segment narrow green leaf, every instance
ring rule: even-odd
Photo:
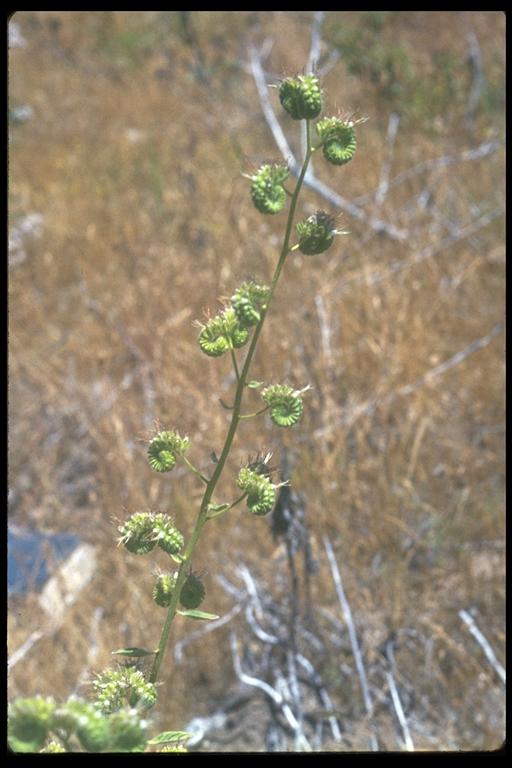
[[[141,657],[146,656],[153,655],[158,651],[150,651],[146,649],[135,647],[128,648],[116,650],[111,652],[112,655],[117,655],[131,657]]]
[[[228,509],[230,508],[230,503],[222,503],[220,504],[209,504],[208,509],[207,518],[210,519],[219,516]]]
[[[146,742],[151,745],[162,744],[167,743],[171,743],[179,741],[190,738],[192,734],[188,732],[182,731],[170,731],[166,732],[163,732]]]
[[[262,386],[264,382],[256,381],[257,380],[252,380],[246,383],[247,388],[256,389]]]
[[[176,612],[180,615],[195,619],[204,620],[215,620],[221,618],[217,615],[197,610],[191,609],[185,610],[179,610]]]

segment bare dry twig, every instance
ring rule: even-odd
[[[378,751],[379,747],[378,740],[371,719],[373,711],[373,704],[370,693],[362,653],[359,644],[351,609],[344,590],[340,572],[336,560],[332,546],[327,536],[324,536],[323,540],[329,563],[333,580],[346,624],[348,628],[351,645],[355,661],[361,687],[365,709],[368,715],[370,728],[372,729],[371,744],[373,751]]]
[[[467,625],[470,632],[483,650],[489,662],[500,678],[503,684],[506,685],[506,672],[503,666],[499,663],[493,650],[490,644],[476,624],[476,622],[468,611],[462,609],[459,612],[459,616],[464,622]]]

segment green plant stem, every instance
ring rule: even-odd
[[[255,328],[241,373],[235,363],[235,370],[237,374],[237,386],[230,425],[222,451],[212,476],[207,484],[194,529],[188,541],[179,570],[165,622],[161,634],[158,650],[154,660],[149,680],[156,683],[164,656],[172,623],[176,614],[181,588],[183,584],[194,552],[204,526],[208,519],[208,508],[217,484],[221,476],[233,442],[240,419],[242,401],[245,384],[261,331],[276,287],[287,256],[290,251],[290,241],[297,202],[312,153],[310,138],[310,121],[306,120],[306,133],[307,147],[302,167],[292,194],[283,244],[278,262],[273,275],[266,307],[261,313],[260,321]]]
[[[270,406],[267,406],[253,413],[249,414],[240,415],[239,419],[249,419],[257,416],[262,414],[268,410]]]
[[[238,384],[240,380],[240,376],[238,368],[236,356],[234,351],[232,347],[231,349],[231,355],[235,372],[237,381]]]
[[[182,457],[185,462],[191,471],[195,474],[206,484],[208,484],[209,480],[199,471],[185,455],[182,455]]]

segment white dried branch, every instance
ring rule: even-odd
[[[403,270],[411,268],[422,262],[431,258],[446,249],[471,236],[481,229],[487,226],[504,214],[503,208],[499,207],[492,211],[484,214],[440,241],[436,244],[428,246],[407,259],[393,261],[383,269],[377,270],[372,272],[364,271],[342,281],[335,287],[335,296],[343,293],[347,288],[358,284],[373,285],[379,283]]]
[[[33,631],[25,642],[15,651],[8,657],[8,670],[10,671],[18,662],[22,660],[36,643],[44,636],[44,632],[40,630]]]
[[[393,159],[394,151],[394,147],[398,131],[400,121],[400,117],[397,113],[392,113],[389,118],[386,141],[386,157],[382,165],[379,182],[375,195],[375,202],[378,207],[382,206],[386,195],[389,189],[389,180]]]
[[[328,366],[332,360],[331,337],[331,330],[323,297],[320,293],[315,296],[315,303],[317,310],[319,321],[321,336],[322,349],[325,361]]]
[[[240,603],[247,595],[247,590],[241,590],[233,585],[223,574],[221,574],[215,577],[218,582],[226,592],[236,598]]]
[[[321,38],[321,32],[326,13],[322,11],[316,11],[313,16],[313,20],[311,30],[311,38],[310,49],[307,60],[306,69],[307,74],[314,72],[316,64],[320,56]],[[307,134],[305,121],[301,121],[301,144],[302,156],[304,159],[307,148],[306,144],[307,140]],[[309,166],[309,170],[312,175],[314,174],[312,159]]]
[[[267,85],[261,63],[261,56],[254,47],[250,47],[249,52],[249,59],[251,71],[258,93],[262,110],[280,152],[284,159],[289,165],[291,172],[297,175],[300,171],[299,167],[273,109],[268,96]]]
[[[314,13],[311,31],[311,39],[310,50],[308,55],[306,72],[310,73],[314,71],[319,60],[322,40],[321,35],[323,23],[325,19],[326,13],[325,11],[317,11]]]
[[[437,168],[444,167],[463,162],[480,160],[488,156],[498,150],[504,144],[500,141],[494,140],[484,142],[477,147],[467,150],[455,155],[446,155],[436,158],[424,161],[400,173],[388,182],[388,190],[389,190],[401,184],[409,179],[426,171],[429,171]],[[363,205],[370,202],[374,196],[374,191],[354,198],[353,202],[357,205]]]
[[[389,672],[386,672],[386,678],[391,695],[393,706],[402,731],[405,746],[408,751],[414,751],[414,744],[411,737],[408,725],[393,675]]]
[[[317,73],[321,80],[331,71],[341,57],[341,55],[338,49],[332,49],[329,53],[325,62],[318,68]]]
[[[475,621],[469,612],[463,609],[458,612],[460,617],[468,627],[469,630],[484,652],[489,662],[500,678],[503,684],[506,685],[506,672],[504,668],[499,662],[489,642],[478,627]]]
[[[247,592],[253,603],[256,614],[260,619],[263,614],[262,605],[259,597],[256,583],[249,570],[243,563],[242,565],[237,568],[235,572],[242,578],[246,586]]]
[[[359,678],[364,704],[369,719],[369,723],[372,730],[371,743],[373,751],[377,751],[379,747],[377,738],[371,720],[373,712],[373,705],[370,693],[362,654],[359,643],[351,609],[344,590],[340,572],[336,560],[332,546],[327,536],[324,536],[323,540],[329,563],[333,580],[338,598],[341,606],[344,619],[347,625],[351,645]]]
[[[303,726],[303,709],[301,693],[297,674],[296,663],[296,656],[295,651],[290,648],[287,652],[287,660],[289,687],[291,697],[294,704],[296,717],[299,727],[295,734],[295,745],[297,750],[311,751],[311,746],[304,733]]]
[[[238,651],[237,639],[235,633],[230,633],[230,645],[233,661],[233,665],[235,673],[241,682],[252,687],[256,687],[263,692],[279,707],[290,726],[295,733],[300,730],[300,726],[290,707],[286,702],[283,695],[265,681],[245,673],[242,669],[241,663]]]
[[[460,363],[473,353],[487,346],[503,329],[503,324],[500,323],[495,325],[487,335],[475,340],[444,362],[432,368],[416,381],[400,388],[393,394],[393,398],[397,396],[405,396],[410,394],[423,386],[431,383],[432,379],[445,373],[452,368]]]
[[[258,623],[254,615],[254,607],[251,603],[246,606],[245,615],[246,619],[255,636],[263,642],[269,644],[276,645],[280,643],[279,638],[266,632]]]
[[[233,665],[235,673],[241,682],[252,687],[255,687],[263,691],[267,696],[273,700],[276,705],[281,706],[283,702],[283,696],[274,689],[274,688],[264,681],[249,675],[245,673],[242,669],[241,663],[238,651],[238,645],[236,635],[232,632],[230,635],[230,645],[233,661]]]
[[[331,712],[335,709],[331,698],[323,683],[322,679],[315,669],[312,663],[303,655],[299,653],[296,657],[297,661],[308,674],[313,684],[316,688],[320,699],[327,712]],[[328,720],[334,740],[338,742],[342,740],[342,737],[338,722],[334,715],[329,715]]]

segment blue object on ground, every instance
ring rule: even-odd
[[[26,595],[30,590],[40,590],[51,575],[50,569],[70,555],[79,543],[79,538],[72,533],[46,533],[35,530],[18,528],[18,526],[8,526],[8,594]]]

